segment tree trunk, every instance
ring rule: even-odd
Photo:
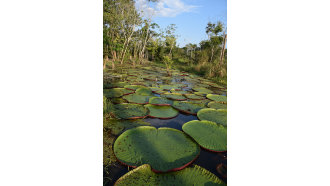
[[[221,72],[221,67],[223,63],[223,61],[225,50],[226,42],[227,34],[225,34],[224,39],[224,41],[220,57],[219,68],[220,66],[219,70],[220,68],[219,73],[220,71],[220,77],[223,77],[222,70]]]
[[[212,51],[211,55],[210,62],[212,62],[214,53],[214,46],[212,46],[211,53]]]

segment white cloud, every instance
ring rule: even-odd
[[[195,8],[196,10],[197,6],[189,5],[188,5],[184,3],[180,0],[160,0],[156,3],[154,7],[150,7],[148,4],[147,0],[136,0],[136,5],[138,9],[143,10],[146,14],[151,15],[153,15],[161,17],[174,17],[182,13],[187,12],[192,12]]]

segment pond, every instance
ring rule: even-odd
[[[165,69],[158,67],[149,65],[147,66],[140,66],[135,68],[123,67],[119,68],[114,71],[104,73],[104,94],[106,98],[112,106],[117,104],[126,103],[134,103],[142,100],[141,105],[146,105],[143,100],[145,97],[147,100],[151,97],[158,97],[169,100],[173,108],[173,102],[195,102],[194,105],[202,105],[207,109],[210,102],[215,102],[223,107],[226,103],[215,100],[208,99],[208,94],[216,95],[227,96],[226,88],[211,81],[197,76],[175,70],[171,70],[171,76],[168,76]],[[107,109],[104,113],[104,121],[107,121],[104,127],[104,139],[110,140],[110,143],[104,141],[104,159],[112,159],[112,161],[104,161],[104,185],[112,185],[121,177],[133,169],[120,163],[114,156],[113,151],[113,145],[115,140],[124,132],[138,126],[134,124],[132,126],[124,125],[121,119],[114,122],[110,122],[115,120],[110,118],[117,117],[112,114],[108,114]],[[204,148],[200,148],[199,156],[187,167],[192,167],[192,164],[198,165],[212,173],[226,183],[227,179],[227,155],[226,151],[217,152],[213,152]],[[195,114],[202,108],[196,108],[197,110],[188,109],[189,112],[182,112],[185,107],[180,107],[179,111],[177,115],[168,119],[152,118],[149,111],[149,117],[145,117],[137,120],[143,124],[148,125],[158,128],[165,127],[176,129],[182,131],[182,126],[186,123],[193,120],[200,120]],[[150,95],[147,90],[140,94],[141,99],[128,99],[127,95],[135,95],[138,88],[148,87],[153,90]],[[118,89],[122,94],[111,91],[111,89]],[[166,111],[155,114],[163,115]],[[145,91],[140,89],[140,92]],[[115,126],[117,131],[115,132]]]

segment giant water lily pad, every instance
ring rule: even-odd
[[[208,103],[208,107],[216,109],[227,109],[227,104],[225,104],[218,102],[213,101]]]
[[[155,118],[165,119],[169,119],[177,116],[179,112],[170,106],[160,106],[148,104],[144,106],[149,109],[149,116]]]
[[[198,111],[197,116],[200,120],[205,120],[212,121],[218,124],[220,124],[224,126],[227,126],[227,110],[225,109],[217,109],[209,108],[205,108]]]
[[[152,90],[149,88],[139,88],[136,90],[136,94],[145,96],[149,96],[152,95]]]
[[[204,104],[200,104],[194,103],[187,101],[174,101],[173,103],[173,107],[179,110],[180,111],[188,114],[197,115],[197,112],[202,109],[206,107],[205,106]]]
[[[221,102],[227,102],[227,97],[222,95],[213,94],[209,94],[206,96],[209,100],[210,99],[214,101]]]
[[[135,93],[134,94],[130,94],[130,95],[123,96],[124,99],[131,103],[142,104],[147,104],[149,102],[149,98],[150,98],[153,96],[149,96],[139,95]]]
[[[137,104],[132,104],[125,103],[121,104],[114,105],[110,108],[110,112],[115,118],[122,119],[132,119],[145,118],[148,114],[148,109],[141,105]]]
[[[199,100],[206,99],[204,97],[196,95],[197,94],[185,94],[183,95],[189,99],[194,100]]]
[[[144,164],[131,171],[127,173],[116,181],[115,186],[125,186],[129,185],[144,186],[170,186],[168,185],[175,186],[194,185],[217,186],[225,186],[226,184],[213,174],[207,170],[197,165],[192,166],[176,172],[172,172],[159,174],[153,172],[150,165]]]
[[[103,92],[104,96],[108,98],[117,98],[122,96],[126,94],[133,93],[132,91],[122,88],[113,88],[111,89],[104,89]]]
[[[160,128],[156,129],[155,127],[147,126],[141,126],[126,131],[118,137],[114,144],[114,153],[118,160],[124,164],[132,167],[136,167],[145,164],[151,165],[152,169],[157,172],[166,172],[180,170],[184,168],[196,159],[200,151],[199,146],[186,135],[183,132],[176,129],[168,128]]]
[[[186,100],[186,99],[182,94],[176,93],[165,93],[160,96],[163,96],[170,99],[175,100],[181,101],[182,100]]]
[[[186,123],[182,126],[182,130],[194,139],[198,144],[204,148],[212,151],[219,152],[226,151],[227,149],[227,130],[224,126],[216,124],[215,122],[203,120],[204,121],[194,120]]]
[[[137,90],[139,88],[143,88],[146,86],[138,85],[127,85],[123,87],[130,90]]]
[[[149,104],[161,106],[169,106],[173,104],[173,101],[163,97],[153,97],[149,99]]]
[[[103,122],[103,127],[106,129],[110,130],[112,134],[117,135],[125,129],[128,129],[140,126],[147,126],[151,125],[151,124],[142,120],[138,119],[134,120],[130,120],[114,119],[105,119]]]
[[[213,91],[209,89],[202,87],[194,87],[193,90],[195,90],[197,92],[211,93],[213,93]]]
[[[174,85],[162,85],[159,87],[163,90],[169,90],[173,89],[176,90],[180,90],[180,88]]]

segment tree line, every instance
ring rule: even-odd
[[[171,24],[165,28],[161,28],[157,23],[152,22],[153,15],[148,14],[137,8],[135,4],[134,0],[103,0],[103,45],[104,69],[108,66],[112,69],[116,69],[116,65],[123,65],[130,62],[134,66],[152,61],[164,64],[170,76],[170,69],[174,67],[179,67],[183,68],[182,70],[193,72],[208,77],[221,79],[226,78],[227,57],[226,44],[227,35],[225,25],[219,21],[214,23],[208,22],[205,28],[205,32],[208,36],[208,39],[201,41],[199,45],[190,43],[183,47],[178,47],[177,42],[178,36],[176,32],[178,26]],[[148,3],[155,2],[155,0],[149,0]]]

